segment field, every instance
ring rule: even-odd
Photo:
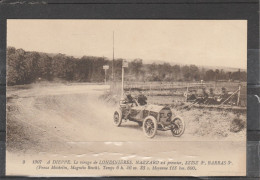
[[[31,159],[40,157],[45,158],[54,156],[57,158],[69,157],[76,158],[106,158],[112,156],[119,159],[123,156],[135,158],[143,158],[149,156],[153,158],[173,158],[196,159],[217,157],[225,154],[236,161],[244,157],[246,133],[246,113],[235,113],[231,111],[226,111],[202,109],[190,109],[174,108],[175,113],[183,117],[187,126],[184,134],[179,138],[173,138],[170,132],[160,132],[152,139],[147,139],[144,135],[141,128],[135,123],[131,122],[124,122],[120,128],[114,126],[112,122],[112,116],[115,109],[118,105],[114,96],[109,93],[109,85],[81,83],[54,84],[47,83],[43,84],[35,84],[20,86],[7,87],[7,174],[18,173],[31,173],[31,169],[22,169],[23,165],[18,163],[24,159],[31,161]],[[172,99],[162,96],[148,96],[148,103],[172,101]],[[165,151],[161,152],[162,146]],[[239,127],[238,131],[235,127]]]

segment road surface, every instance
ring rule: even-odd
[[[210,137],[200,137],[193,134],[185,133],[179,138],[172,136],[170,132],[158,132],[154,139],[149,139],[144,136],[142,129],[138,124],[131,122],[124,122],[121,127],[114,127],[112,118],[115,107],[108,104],[99,99],[100,95],[110,88],[106,85],[76,84],[59,85],[34,85],[32,88],[8,89],[7,92],[8,101],[7,106],[7,135],[7,172],[25,174],[30,173],[17,164],[24,159],[30,160],[33,157],[43,158],[56,156],[78,158],[87,157],[90,159],[112,157],[116,159],[121,157],[136,159],[140,158],[161,159],[210,159],[214,160],[225,159],[231,160],[236,164],[235,171],[241,162],[245,161],[245,144],[244,139],[232,139],[226,138],[221,140]],[[188,133],[192,127],[186,127]],[[14,170],[11,166],[19,166]]]

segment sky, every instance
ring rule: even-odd
[[[146,63],[158,61],[181,64],[193,64],[201,66],[221,66],[247,69],[247,20],[16,20],[12,19],[7,21],[7,46],[12,46],[16,48],[21,48],[27,51],[35,51],[51,53],[61,53],[77,57],[81,57],[85,55],[94,56],[103,56],[112,59],[113,55],[113,31],[114,33],[114,57],[129,60],[140,58]]]

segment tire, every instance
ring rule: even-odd
[[[119,127],[121,125],[122,121],[122,113],[120,109],[119,109],[115,111],[113,115],[113,122],[115,126]]]
[[[153,138],[156,134],[158,126],[157,122],[155,118],[151,116],[148,116],[148,118],[147,116],[143,122],[143,131],[146,137],[151,138]]]
[[[173,118],[171,122],[175,125],[175,128],[171,129],[171,132],[174,137],[179,137],[184,133],[185,129],[185,123],[183,119],[179,117],[174,117],[176,118]]]

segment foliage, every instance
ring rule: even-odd
[[[23,49],[16,49],[13,47],[7,47],[7,81],[8,85],[27,84],[41,80],[54,81],[58,80],[78,82],[103,82],[105,78],[105,73],[103,69],[103,65],[109,65],[110,68],[107,71],[107,80],[113,80],[112,71],[112,63],[114,68],[114,79],[117,81],[121,80],[122,66],[123,59],[115,59],[114,62],[104,57],[85,56],[78,58],[61,54],[56,54],[56,55],[44,53],[24,51]],[[222,69],[207,69],[199,67],[195,65],[170,65],[169,63],[155,64],[157,63],[149,64],[143,64],[142,59],[135,59],[129,62],[129,66],[125,70],[125,77],[127,81],[198,81],[202,80],[207,81],[217,81],[221,80],[225,81],[234,80],[246,81],[247,76],[247,72],[240,72],[240,70],[233,72],[226,72]]]

